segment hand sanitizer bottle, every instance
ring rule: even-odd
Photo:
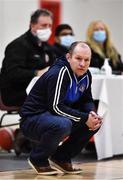
[[[110,65],[109,64],[109,59],[107,58],[106,57],[103,65],[101,68],[102,74],[109,75],[113,74],[112,73],[112,69]]]

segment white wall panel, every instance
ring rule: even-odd
[[[7,44],[14,39],[23,33],[28,30],[30,17],[31,13],[37,9],[38,7],[38,0],[0,0],[0,29],[1,29],[2,26],[2,30],[0,30],[0,36],[1,43],[0,50],[0,65],[4,56],[4,51]]]

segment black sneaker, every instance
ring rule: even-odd
[[[40,167],[33,164],[30,160],[29,158],[28,161],[28,162],[31,167],[35,170],[37,174],[44,175],[54,175],[58,174],[58,171],[54,169],[49,166],[43,166],[45,167],[42,166]]]
[[[57,170],[59,170],[63,173],[72,174],[78,174],[82,173],[82,169],[78,168],[77,170],[77,168],[73,168],[71,163],[66,162],[62,163],[64,162],[60,162],[54,159],[50,158],[49,161],[50,164],[52,168],[53,168]]]

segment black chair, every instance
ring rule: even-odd
[[[14,137],[13,148],[16,155],[17,156],[19,156],[22,152],[25,153],[29,153],[31,151],[32,145],[33,143],[24,136],[20,128],[16,128],[18,129],[15,129]],[[7,106],[3,103],[1,95],[1,92],[0,94],[0,110],[4,111],[3,115],[0,118],[0,128],[6,127],[10,126],[19,125],[19,121],[18,123],[11,123],[3,125],[2,124],[4,117],[8,115],[17,115],[19,111],[20,107],[16,106]]]
[[[4,112],[0,118],[0,129],[1,127],[5,127],[17,125],[20,123],[14,123],[3,125],[2,124],[3,120],[6,115],[17,115],[20,108],[21,107],[15,106],[7,106],[3,103],[1,95],[1,92],[0,95],[0,110],[3,111],[4,111]]]

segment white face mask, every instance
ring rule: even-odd
[[[52,33],[50,28],[45,28],[47,29],[38,29],[36,32],[37,37],[42,41],[47,41],[50,37],[51,33]]]
[[[68,47],[70,47],[70,46],[75,40],[74,36],[70,35],[64,35],[66,36],[62,36],[60,37],[61,45]]]

